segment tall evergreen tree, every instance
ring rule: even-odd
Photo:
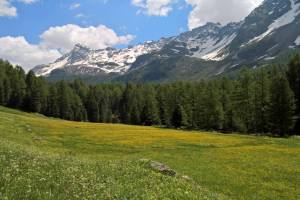
[[[58,93],[57,89],[55,85],[51,85],[49,89],[49,93],[47,103],[47,109],[46,113],[48,116],[55,117],[59,117],[60,115],[60,110],[58,100]]]
[[[188,125],[187,122],[187,118],[186,113],[183,107],[179,104],[177,104],[173,112],[172,119],[172,123],[173,127],[178,128],[184,127]]]
[[[296,103],[296,113],[297,119],[295,127],[295,132],[299,134],[300,134],[300,54],[298,54],[291,60],[288,66],[287,76],[290,86],[293,91],[295,95]]]
[[[235,90],[233,95],[234,107],[235,123],[235,127],[237,127],[238,131],[245,132],[251,132],[253,129],[254,106],[253,102],[254,92],[253,93],[254,86],[253,88],[254,84],[253,76],[249,70],[243,70],[238,76],[235,87]]]
[[[141,122],[145,125],[149,126],[154,125],[156,125],[160,123],[159,114],[157,103],[157,101],[155,97],[155,93],[153,89],[153,88],[148,86],[148,87],[144,88],[146,89],[145,92],[146,92],[144,95],[144,106],[141,115]]]
[[[87,100],[86,105],[88,120],[91,122],[99,122],[99,107],[98,103],[96,99],[95,90],[95,88],[91,88],[87,97],[88,97]]]
[[[271,130],[272,132],[281,136],[287,135],[293,126],[293,115],[295,107],[294,95],[292,91],[289,86],[289,84],[286,78],[281,75],[277,75],[279,76],[273,78],[270,89],[270,105],[269,110],[270,124]]]
[[[33,72],[31,71],[27,74],[26,79],[26,92],[25,109],[29,110],[27,111],[36,112],[40,112],[42,108],[41,96],[42,91],[40,89],[41,86],[40,86],[38,81]]]
[[[170,94],[169,95],[170,91],[167,85],[159,85],[157,89],[157,96],[158,106],[159,116],[161,124],[162,124],[168,127],[171,127],[172,109],[172,104],[170,101],[172,98]]]
[[[211,129],[218,130],[222,129],[223,126],[224,114],[221,102],[219,98],[219,92],[217,88],[215,83],[212,82],[206,86],[205,93],[205,94],[202,100],[202,108],[203,116],[202,114],[203,119],[201,121],[201,128],[207,129],[207,130]]]
[[[10,107],[17,108],[21,108],[23,102],[26,94],[25,71],[21,68],[22,67],[16,66],[10,75],[10,79],[11,93],[8,104]]]
[[[58,84],[58,102],[59,112],[60,118],[70,120],[74,120],[74,113],[72,109],[72,91],[70,87],[65,81],[60,81]]]
[[[235,118],[233,108],[232,96],[233,90],[233,86],[232,81],[227,78],[224,78],[220,80],[220,103],[221,103],[224,115],[223,122],[223,131],[228,132],[233,132],[235,129],[235,125],[234,127],[235,122]]]
[[[138,90],[138,87],[133,84],[129,83],[130,84],[127,84],[123,94],[122,98],[120,102],[120,109],[121,121],[124,123],[129,124],[133,124],[137,125],[141,123],[140,116],[143,108],[141,104],[142,98],[141,99],[141,94]]]
[[[268,115],[267,111],[269,104],[270,88],[269,90],[270,84],[270,79],[266,70],[264,69],[260,69],[262,70],[258,70],[255,74],[256,80],[255,79],[254,104],[254,132],[264,133],[268,132]]]

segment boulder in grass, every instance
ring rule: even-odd
[[[34,139],[32,140],[37,141],[42,141],[44,139],[42,137],[36,136],[32,138]]]
[[[176,172],[172,169],[166,165],[163,164],[158,162],[152,161],[150,164],[150,166],[152,169],[165,175],[171,176],[175,176],[176,174]]]
[[[181,178],[188,181],[192,181],[192,177],[191,179],[190,177],[186,175],[182,175]]]

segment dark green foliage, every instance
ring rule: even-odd
[[[289,84],[285,77],[281,75],[277,75],[277,77],[274,77],[271,85],[270,94],[270,105],[269,109],[270,119],[270,127],[272,132],[281,135],[279,136],[283,136],[287,134],[289,130],[293,129],[293,116],[295,107],[294,100],[294,95],[292,91],[289,86]]]
[[[221,102],[219,98],[219,92],[216,86],[212,83],[207,86],[206,90],[206,94],[204,97],[204,116],[205,114],[204,120],[205,118],[204,128],[208,130],[210,129],[217,130],[221,130],[223,127],[224,115],[223,108]]]
[[[72,98],[72,92],[73,92],[69,86],[63,81],[62,81],[58,83],[58,106],[60,111],[59,113],[59,117],[63,119],[67,119],[69,120],[73,119],[73,112],[71,108],[72,105],[71,104],[73,99]]]
[[[235,126],[237,127],[239,131],[244,132],[250,132],[253,130],[254,114],[254,82],[254,74],[247,70],[246,70],[240,73],[236,82],[234,93],[234,113],[236,118],[235,122]]]
[[[156,125],[160,123],[158,107],[156,97],[154,90],[151,86],[149,86],[145,88],[144,95],[145,100],[143,108],[141,115],[141,122],[145,125],[147,126]]]
[[[95,92],[95,88],[91,88],[89,93],[87,97],[86,106],[87,111],[88,119],[90,122],[98,122],[99,120],[99,106],[97,102]]]
[[[290,86],[293,91],[295,95],[296,103],[296,114],[297,120],[295,128],[295,132],[299,134],[300,134],[300,54],[298,54],[290,61],[287,74],[287,77],[290,84]]]
[[[91,86],[80,80],[76,80],[70,83],[62,81],[55,83],[48,83],[42,78],[36,77],[31,71],[26,75],[20,67],[13,67],[8,62],[0,61],[0,105],[23,109],[27,111],[41,113],[48,116],[77,121],[85,121],[107,123],[120,123],[151,126],[158,125],[169,127],[219,131],[226,132],[237,132],[284,135],[290,134],[297,117],[299,126],[300,107],[299,103],[300,79],[299,54],[290,63],[287,75],[275,67],[271,70],[263,69],[255,71],[244,70],[234,80],[223,78],[208,81],[190,82],[178,82],[162,84],[138,84],[130,83],[126,85],[118,84],[103,84]],[[296,114],[294,116],[294,93],[297,105]],[[300,130],[296,125],[295,132]]]
[[[31,112],[42,112],[43,106],[45,105],[46,91],[46,83],[42,79],[35,77],[34,73],[31,70],[26,76],[26,92],[25,103],[24,107],[26,111],[27,110]]]
[[[232,99],[233,89],[233,85],[232,81],[227,78],[222,78],[224,79],[220,80],[220,101],[223,111],[223,125],[222,130],[226,132],[231,132],[235,129],[234,124],[235,118],[234,120],[233,103]]]
[[[25,73],[21,67],[17,66],[15,69],[15,72],[11,74],[10,85],[11,89],[11,93],[8,104],[11,107],[16,108],[21,107],[25,97],[26,93],[26,84],[24,79],[25,75]]]
[[[268,128],[268,108],[270,101],[269,97],[270,95],[270,91],[269,93],[270,87],[270,78],[266,70],[262,69],[256,73],[255,80],[256,83],[254,87],[254,122],[253,126],[255,132],[267,132]]]
[[[186,113],[184,109],[181,105],[177,104],[173,112],[172,119],[172,125],[176,128],[180,128],[186,126],[187,126],[187,118]]]
[[[53,85],[49,87],[49,93],[47,101],[48,105],[47,106],[47,110],[46,114],[49,116],[54,117],[59,117],[60,109],[58,103],[58,92],[57,88]]]
[[[128,85],[127,83],[125,90],[124,90],[122,98],[120,102],[120,117],[122,122],[128,124],[137,124],[135,125],[141,124],[141,120],[140,118],[143,107],[141,104],[142,102],[142,94],[140,88],[139,89],[140,86],[129,83]]]

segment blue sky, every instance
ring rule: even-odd
[[[156,40],[160,38],[175,35],[182,31],[188,30],[187,24],[188,14],[191,10],[191,7],[183,6],[179,9],[175,8],[171,14],[167,17],[151,16],[145,14],[139,13],[139,8],[133,5],[130,0],[113,0],[106,2],[103,0],[80,0],[76,1],[70,0],[41,0],[38,2],[30,4],[26,4],[19,2],[14,3],[14,5],[18,10],[18,15],[15,17],[0,18],[0,36],[21,36],[19,35],[26,36],[26,39],[31,43],[38,43],[40,40],[39,36],[50,27],[55,26],[61,26],[67,24],[76,24],[83,27],[92,26],[96,26],[102,24],[114,30],[118,35],[131,34],[136,36],[132,43],[142,42],[148,40]],[[71,9],[71,5],[80,5],[79,7]]]
[[[0,0],[0,58],[5,59],[29,69],[36,65],[45,63],[52,62],[63,54],[71,50],[76,43],[81,43],[94,49],[103,48],[108,46],[125,47],[130,44],[135,44],[150,40],[157,40],[163,37],[169,37],[202,25],[208,22],[220,22],[223,24],[233,21],[240,21],[254,9],[263,0],[145,0]]]

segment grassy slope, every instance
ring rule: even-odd
[[[280,139],[261,137],[178,131],[148,127],[102,124],[78,123],[46,118],[42,116],[24,113],[0,107],[0,200],[7,196],[11,199],[83,199],[83,196],[98,199],[134,199],[156,199],[160,198],[181,199],[248,199],[300,199],[300,138]],[[178,172],[192,177],[194,181],[187,181],[180,178],[172,178],[157,174],[148,169],[146,164],[137,161],[142,158],[147,158],[165,163]]]

